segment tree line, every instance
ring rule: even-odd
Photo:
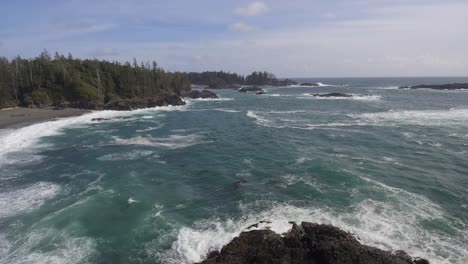
[[[156,97],[162,94],[180,94],[191,89],[191,84],[206,85],[212,88],[236,88],[232,85],[289,85],[295,83],[290,80],[278,80],[273,73],[257,71],[247,76],[221,71],[209,71],[200,73],[194,72],[165,72],[155,61],[149,62],[138,62],[135,58],[132,62],[124,62],[75,58],[70,54],[65,56],[56,52],[53,56],[45,49],[39,56],[31,59],[25,59],[18,56],[10,60],[4,57],[0,57],[0,108],[19,106],[47,106],[64,102],[93,102],[101,104],[114,100],[133,98]]]
[[[44,50],[40,55],[32,59],[24,59],[18,56],[10,60],[4,57],[0,57],[0,108],[19,106],[45,106],[61,102],[91,101],[99,103],[106,103],[114,99],[141,97],[153,97],[163,93],[178,94],[190,89],[190,83],[185,74],[167,72],[158,66],[156,62],[138,62],[135,58],[132,63],[128,62],[124,63],[93,59],[83,59],[74,58],[71,54],[67,56],[57,53],[52,57],[48,51]]]
[[[183,73],[186,78],[193,84],[200,85],[206,85],[212,88],[225,88],[234,85],[285,85],[298,84],[291,80],[281,80],[277,79],[275,75],[271,73],[264,71],[256,71],[246,76],[238,75],[240,74],[221,71],[208,71],[200,73],[196,72]]]

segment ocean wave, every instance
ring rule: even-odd
[[[223,108],[210,108],[208,109],[197,109],[192,111],[214,111],[230,113],[238,113],[242,111],[239,110]]]
[[[152,131],[157,130],[165,126],[163,125],[165,124],[160,123],[162,124],[159,124],[155,126],[150,127],[143,129],[139,129],[135,131],[138,133],[148,132]]]
[[[256,124],[260,125],[261,126],[270,127],[283,128],[283,126],[275,126],[274,122],[273,121],[262,116],[258,114],[258,112],[252,110],[248,110],[247,112],[247,116],[254,119]]]
[[[133,150],[133,151],[122,153],[117,153],[107,154],[102,156],[96,159],[103,161],[111,161],[132,160],[140,160],[144,158],[159,158],[159,155],[152,151],[145,151]]]
[[[319,82],[317,82],[317,85],[320,87],[347,87],[350,85],[346,85],[332,84],[326,84]]]
[[[402,123],[415,125],[432,126],[459,125],[468,125],[468,109],[450,109],[448,110],[420,110],[398,111],[392,111],[371,113],[359,114],[349,114],[350,117],[367,122],[370,124],[393,124]]]
[[[218,98],[199,98],[195,99],[185,98],[183,99],[187,102],[193,101],[191,102],[196,102],[213,101],[233,101],[236,99],[232,98],[225,98],[222,97]]]
[[[58,263],[68,264],[83,263],[88,263],[89,258],[95,253],[96,243],[93,239],[84,237],[73,237],[66,232],[50,228],[43,228],[32,231],[26,235],[22,235],[13,241],[6,238],[0,238],[0,248],[4,248],[0,252],[0,264],[49,263],[53,264]],[[51,246],[43,248],[46,244]]]
[[[63,129],[68,127],[91,124],[95,124],[95,122],[90,121],[94,118],[112,118],[124,116],[128,116],[163,111],[184,111],[188,108],[184,106],[169,106],[165,107],[161,107],[133,110],[135,111],[97,111],[79,116],[44,122],[35,124],[21,128],[4,131],[0,136],[0,164],[7,163],[16,162],[16,159],[8,160],[7,155],[14,152],[26,150],[32,154],[34,152],[34,148],[44,146],[39,144],[41,138],[51,136],[59,135],[63,133]],[[126,119],[122,119],[121,122],[126,121]]]
[[[367,101],[377,101],[381,100],[382,97],[378,95],[366,95],[352,94],[352,97],[324,97],[314,96],[314,94],[306,93],[305,93],[301,96],[296,98],[301,99],[309,99],[328,100],[348,100]]]
[[[0,208],[2,208],[0,211],[0,218],[10,217],[13,216],[29,212],[40,207],[46,201],[53,198],[59,194],[61,190],[60,186],[55,184],[44,182],[40,182],[23,189],[13,190],[6,192],[0,194]]]
[[[320,123],[314,124],[309,123],[311,118],[301,118],[296,116],[288,118],[283,118],[282,114],[305,113],[307,111],[256,111],[250,110],[246,113],[248,117],[252,118],[257,125],[266,127],[282,129],[286,128],[295,129],[305,130],[324,129],[334,129],[347,127],[360,126],[365,126],[370,124],[359,120],[344,121],[340,122]]]
[[[380,200],[364,199],[355,206],[348,212],[337,212],[330,208],[299,207],[288,204],[280,204],[268,201],[270,209],[259,211],[257,207],[257,202],[239,205],[244,216],[237,219],[208,219],[196,222],[192,227],[183,227],[178,231],[177,240],[172,244],[172,249],[161,256],[164,263],[190,263],[199,262],[210,250],[218,250],[252,224],[261,221],[272,221],[267,227],[280,234],[288,231],[291,227],[288,221],[308,221],[334,225],[354,234],[365,244],[377,247],[386,250],[404,250],[414,256],[424,257],[434,263],[450,263],[463,264],[468,256],[468,250],[463,242],[459,242],[446,238],[435,230],[426,229],[422,227],[422,223],[436,223],[445,224],[444,219],[447,217],[442,209],[425,197],[383,184],[369,179],[363,178],[368,184],[366,188],[370,188],[382,194],[386,200]],[[454,236],[461,237],[461,241],[468,242],[468,230],[464,224],[459,221],[459,226],[449,226]]]
[[[167,137],[161,138],[155,138],[151,136],[144,136],[146,137],[139,136],[125,139],[117,137],[113,137],[115,144],[124,145],[138,145],[145,146],[158,147],[170,149],[177,149],[189,147],[195,145],[202,143],[203,136],[199,134],[192,134],[186,135],[174,134],[176,135],[171,135]]]

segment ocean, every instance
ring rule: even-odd
[[[270,229],[285,233],[290,227],[289,221],[304,221],[332,224],[356,235],[362,243],[387,250],[404,250],[411,255],[427,258],[433,263],[467,264],[468,257],[468,91],[404,90],[397,88],[404,85],[468,82],[468,78],[317,78],[299,80],[305,82],[321,82],[321,87],[267,87],[264,95],[246,94],[231,90],[218,90],[219,100],[188,100],[187,105],[145,109],[128,112],[104,111],[12,129],[0,131],[0,263],[191,263],[199,261],[212,249],[219,249],[248,226],[262,220],[271,220]],[[354,94],[353,98],[316,98],[313,93],[343,92]],[[110,119],[100,122],[90,121],[98,117]]]

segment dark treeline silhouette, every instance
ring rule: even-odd
[[[192,84],[201,85],[206,85],[212,88],[236,88],[232,85],[271,85],[276,86],[298,84],[293,81],[288,79],[284,80],[278,80],[274,74],[267,72],[263,71],[256,71],[245,77],[236,73],[232,73],[220,71],[217,72],[213,71],[206,71],[208,72],[196,73],[198,72],[183,73],[186,78],[189,79]]]
[[[138,63],[135,58],[132,63],[128,62],[124,63],[99,60],[79,59],[73,58],[71,54],[66,57],[56,52],[53,58],[45,49],[38,57],[31,59],[23,59],[19,56],[11,60],[0,56],[0,108],[18,106],[46,106],[56,103],[64,102],[89,101],[103,104],[115,99],[141,97],[155,97],[162,94],[177,94],[190,89],[190,81],[181,73],[172,73],[166,72],[158,66],[156,62]]]

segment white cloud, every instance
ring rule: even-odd
[[[255,30],[256,28],[253,26],[242,22],[239,22],[232,24],[230,27],[231,30],[233,30],[241,32],[250,32]]]
[[[269,8],[265,3],[261,2],[255,1],[244,7],[237,8],[234,13],[240,16],[258,16],[263,14],[269,11]]]

